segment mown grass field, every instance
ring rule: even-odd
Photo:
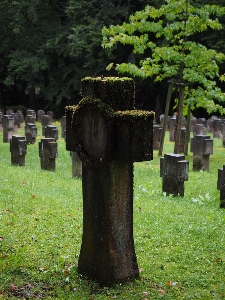
[[[189,160],[189,179],[185,184],[185,197],[166,196],[162,193],[158,153],[154,150],[154,161],[135,163],[134,174],[134,236],[136,252],[140,271],[140,280],[110,287],[104,287],[80,277],[76,270],[81,243],[82,231],[82,185],[80,179],[72,178],[71,161],[69,152],[65,150],[65,141],[60,137],[58,141],[58,155],[55,172],[41,171],[38,150],[38,142],[42,136],[38,136],[36,144],[28,146],[28,150],[25,167],[11,166],[11,161],[8,143],[3,143],[2,132],[0,132],[0,293],[0,299],[97,299],[225,299],[225,210],[219,208],[219,192],[217,188],[217,172],[225,163],[225,150],[220,139],[214,139],[214,153],[211,157],[210,168],[208,172],[192,172],[192,154],[185,158]],[[173,152],[173,143],[169,142],[167,134],[163,153]],[[14,134],[24,135],[24,127]],[[59,127],[59,138],[61,135],[59,122],[53,122]],[[40,124],[37,123],[38,133],[41,133]]]

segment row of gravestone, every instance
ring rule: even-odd
[[[34,125],[38,115],[38,121],[42,123],[45,126],[52,123],[53,113],[52,111],[48,111],[46,115],[43,110],[38,110],[37,113],[33,110],[29,109],[27,109],[25,118],[22,112],[22,110],[17,110],[14,114],[13,110],[7,110],[5,115],[2,109],[0,109],[0,130],[2,130],[4,126],[7,127],[12,126],[9,128],[11,132],[11,128],[13,132],[17,132],[18,128],[21,128],[23,122],[25,121],[25,124],[30,123]],[[9,123],[5,120],[4,122],[4,116],[8,116],[8,119],[10,119]],[[13,126],[13,130],[11,127]],[[7,136],[5,139],[7,140]]]
[[[56,159],[58,155],[58,146],[57,144],[58,130],[55,126],[47,125],[45,131],[46,137],[41,139],[39,143],[39,153],[41,168],[43,170],[56,171]],[[25,157],[27,153],[27,149],[28,141],[24,136],[12,135],[10,141],[11,163],[12,165],[25,166]],[[72,177],[77,177],[82,178],[82,167],[81,162],[76,153],[76,152],[71,151],[72,165]]]
[[[3,142],[10,142],[11,162],[12,164],[24,166],[25,164],[25,156],[27,153],[27,144],[35,144],[37,135],[37,126],[33,123],[26,123],[26,117],[25,120],[25,136],[13,136],[14,124],[13,126],[14,119],[12,115],[3,115]],[[39,142],[39,154],[41,162],[41,169],[46,170],[50,170],[54,171],[56,167],[57,147],[56,141],[58,140],[58,127],[51,125],[52,119],[47,115],[43,115],[41,120],[42,128],[42,136],[46,137]],[[72,165],[72,177],[77,177],[81,178],[82,174],[81,162],[76,153],[71,151]],[[64,115],[61,119],[61,137],[65,139],[66,127],[66,118]]]
[[[3,142],[9,142],[13,134],[13,132],[17,132],[17,126],[15,129],[15,116],[11,115],[2,115],[1,121],[2,119],[0,130],[3,130]],[[52,118],[48,115],[43,115],[41,120],[42,128],[42,135],[48,137],[53,137],[58,140],[58,131],[56,127],[52,125]],[[34,144],[36,140],[37,132],[37,128],[35,124],[34,117],[30,116],[29,114],[27,119],[25,116],[25,133],[28,144]],[[65,117],[61,117],[62,132],[62,136],[64,139],[65,135]],[[55,135],[52,135],[54,131]],[[20,122],[20,126],[21,128],[21,124]]]
[[[206,135],[207,132],[212,132],[214,138],[222,138],[222,146],[225,147],[225,119],[220,119],[216,117],[213,117],[207,120],[203,118],[198,119],[193,117],[190,121],[190,132],[193,132],[194,135]],[[162,137],[162,129],[164,117],[161,114],[161,125],[154,124],[153,128],[154,140],[153,149],[159,150],[161,137]],[[176,126],[177,116],[176,115],[168,118],[167,128],[169,131],[169,139],[172,143],[175,141],[176,131]],[[187,119],[183,118],[180,143],[179,149],[179,153],[184,153],[184,149],[186,132],[186,120]]]

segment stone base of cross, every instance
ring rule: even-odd
[[[82,80],[82,92],[83,98],[77,106],[66,106],[66,142],[67,150],[76,152],[82,161],[83,209],[83,231],[82,244],[78,264],[78,271],[90,279],[95,280],[107,285],[117,282],[123,282],[140,276],[135,252],[133,234],[133,161],[151,160],[153,155],[152,139],[153,135],[153,122],[154,114],[151,112],[134,110],[134,81],[129,78],[106,78],[102,77],[92,78],[88,77]]]

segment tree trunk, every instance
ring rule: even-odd
[[[188,145],[190,138],[190,120],[191,110],[191,106],[192,105],[188,104],[188,110],[187,114],[186,127],[185,142],[184,149],[184,155],[188,155]]]
[[[162,135],[161,137],[159,151],[158,156],[162,156],[163,147],[164,143],[166,129],[167,125],[169,110],[171,99],[173,84],[171,83],[169,83],[168,91],[167,96],[165,109],[164,116],[163,126],[162,131]]]
[[[178,84],[180,89],[179,91],[178,102],[178,111],[177,121],[176,134],[175,139],[174,154],[178,154],[179,152],[180,140],[181,136],[182,118],[182,113],[184,98],[184,91],[185,85],[184,83],[180,83]]]

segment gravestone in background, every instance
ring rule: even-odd
[[[162,191],[166,193],[167,194],[169,194],[184,196],[184,181],[188,181],[188,176],[189,162],[186,160],[184,155],[176,154],[164,154],[164,157],[161,157],[160,162],[160,177],[162,177]]]
[[[25,166],[25,156],[27,153],[27,142],[23,136],[12,136],[12,137],[10,140],[10,144],[11,160],[11,164],[14,165]]]
[[[162,136],[162,129],[161,125],[153,125],[153,149],[155,150],[159,150],[161,138]]]
[[[55,171],[56,167],[56,160],[58,152],[57,149],[57,142],[52,138],[42,138],[40,142],[39,143],[39,155],[41,164],[41,168],[42,170],[46,170]]]
[[[206,135],[207,133],[207,127],[203,124],[198,124],[194,125],[193,131],[193,135]]]
[[[43,110],[39,110],[37,111],[38,121],[41,123],[43,115],[45,115],[45,111]]]
[[[10,142],[11,137],[12,139],[14,124],[14,117],[11,115],[3,115],[2,121],[3,131],[3,142],[5,143]]]
[[[223,168],[218,169],[218,174],[217,189],[220,190],[220,206],[221,208],[225,208],[225,165],[223,165]]]
[[[48,138],[53,138],[56,142],[58,139],[58,128],[56,126],[52,125],[47,125],[45,128],[45,137]]]
[[[66,145],[68,151],[76,151],[82,162],[83,210],[83,232],[82,243],[78,265],[79,272],[91,279],[96,280],[104,284],[111,284],[115,282],[121,282],[140,277],[134,246],[133,233],[133,161],[152,160],[152,151],[153,125],[154,113],[134,110],[134,81],[129,78],[107,78],[101,77],[93,78],[89,77],[82,80],[82,94],[83,98],[77,106],[66,106],[66,118],[67,122],[66,133]]]
[[[213,154],[213,141],[214,140],[210,139],[210,136],[204,135],[195,135],[194,138],[191,138],[191,146],[190,151],[193,152],[193,170],[197,171],[202,169],[206,171],[209,171],[210,155]]]
[[[42,126],[42,135],[45,136],[45,128],[47,125],[51,125],[52,124],[52,120],[50,116],[48,115],[43,115],[42,118],[41,122]]]
[[[28,144],[34,144],[36,142],[37,132],[37,128],[35,124],[31,123],[27,123],[25,126],[25,133],[26,139]]]

